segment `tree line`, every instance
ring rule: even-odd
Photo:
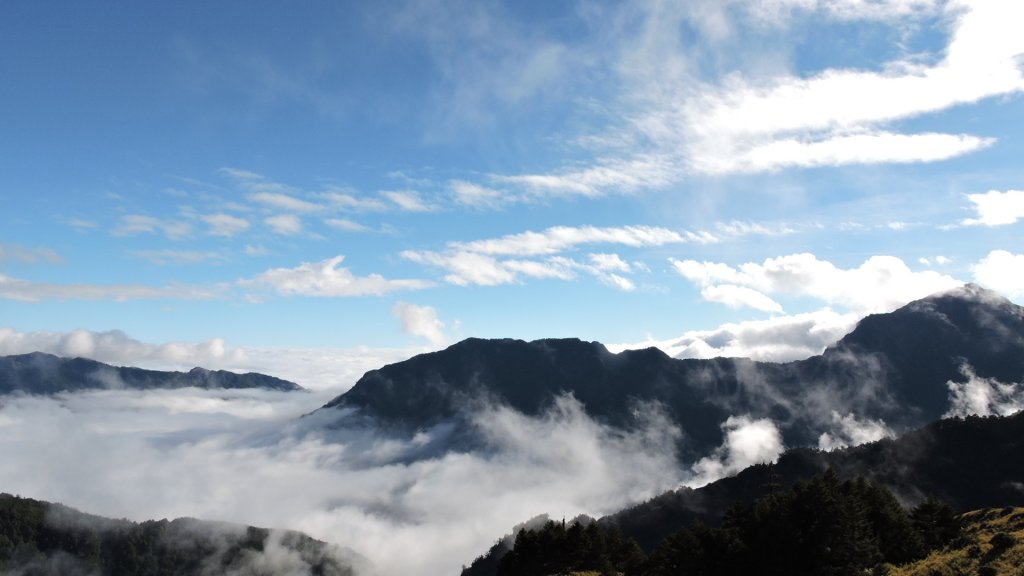
[[[586,572],[631,576],[710,576],[744,574],[772,576],[861,576],[867,571],[884,575],[886,564],[899,565],[919,559],[959,537],[960,523],[952,506],[931,498],[911,510],[905,510],[887,488],[861,477],[842,481],[832,469],[785,489],[769,485],[769,493],[750,504],[731,507],[720,525],[713,527],[698,522],[666,538],[648,555],[634,542],[613,529],[608,531],[596,524],[548,522],[540,528],[520,531],[511,550],[498,564],[497,576],[537,576]]]

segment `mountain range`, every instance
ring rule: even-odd
[[[455,437],[472,442],[472,419],[482,403],[501,403],[531,416],[551,408],[558,396],[572,395],[594,420],[624,429],[638,424],[638,414],[652,407],[664,412],[684,433],[678,447],[680,459],[688,460],[705,455],[724,440],[723,423],[733,414],[773,420],[787,446],[817,445],[823,434],[834,433],[838,421],[845,417],[854,422],[883,422],[896,432],[910,430],[956,412],[957,393],[973,382],[994,383],[1010,404],[1024,397],[1012,384],[1024,381],[1024,309],[990,291],[969,284],[961,288],[915,301],[893,312],[868,316],[849,334],[817,356],[789,363],[758,362],[742,358],[674,359],[655,348],[611,353],[602,344],[574,339],[549,339],[533,341],[467,339],[439,352],[425,354],[366,373],[353,388],[326,404],[322,410],[354,409],[387,428],[409,432],[452,421],[463,431]],[[980,411],[998,412],[998,405],[980,407]]]
[[[150,370],[132,367],[117,367],[81,357],[70,359],[39,352],[0,357],[0,394],[19,392],[29,394],[49,394],[98,389],[137,389],[141,390],[194,387],[208,389],[257,388],[280,391],[301,391],[302,387],[294,383],[267,375],[256,373],[239,374],[222,370],[213,371],[197,367],[187,372],[163,371]]]

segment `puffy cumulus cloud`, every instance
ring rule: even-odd
[[[729,475],[734,474],[752,465],[774,461],[784,450],[781,433],[770,419],[754,419],[749,416],[730,416],[722,426],[725,436],[723,444],[711,455],[701,459],[692,467],[693,476],[684,483],[691,487],[699,487]]]
[[[857,268],[843,269],[808,252],[767,259],[761,264],[751,262],[734,267],[722,263],[669,259],[673,267],[680,275],[703,288],[727,284],[751,289],[763,295],[781,294],[818,299],[829,305],[838,305],[861,314],[888,312],[908,302],[936,292],[957,287],[962,283],[949,276],[932,271],[914,272],[901,259],[890,256],[872,256]]]
[[[26,302],[35,302],[49,300],[125,301],[134,300],[176,299],[193,300],[206,300],[220,297],[223,292],[222,288],[181,285],[161,287],[127,284],[61,284],[30,281],[0,274],[0,299],[8,299]]]
[[[944,417],[977,415],[983,416],[994,415],[1004,416],[1014,414],[1024,408],[1024,383],[1004,383],[992,378],[979,377],[969,365],[963,365],[960,370],[967,382],[948,381],[947,386],[950,392],[950,408]]]
[[[430,306],[423,306],[412,304],[407,302],[399,301],[392,307],[391,312],[400,322],[403,332],[427,339],[433,347],[442,347],[448,343],[448,338],[444,331],[445,325],[438,317],[436,309]]]
[[[303,229],[302,221],[299,217],[293,214],[285,214],[265,218],[263,222],[277,234],[290,236],[300,234]]]
[[[55,251],[49,248],[39,247],[30,248],[14,244],[0,244],[0,263],[11,261],[19,262],[27,264],[35,264],[41,262],[53,264],[61,263],[63,260]]]
[[[821,450],[832,450],[849,446],[854,446],[894,436],[892,430],[881,420],[859,420],[853,413],[849,413],[844,416],[836,411],[832,411],[833,430],[820,434],[818,445]]]
[[[224,213],[217,213],[215,214],[203,215],[199,218],[208,225],[208,234],[215,236],[229,237],[234,236],[246,230],[250,227],[250,223],[243,218]]]
[[[534,419],[498,406],[482,409],[475,424],[485,447],[480,453],[439,452],[431,447],[444,440],[444,429],[427,430],[411,438],[390,436],[356,425],[357,420],[336,411],[321,411],[297,420],[295,416],[313,409],[323,399],[304,394],[183,390],[150,393],[106,391],[56,397],[8,397],[0,408],[0,446],[7,465],[0,467],[0,482],[7,491],[63,503],[93,513],[136,520],[186,516],[300,530],[318,538],[348,547],[369,559],[374,574],[454,574],[514,524],[543,512],[571,518],[581,513],[597,516],[643,500],[674,486],[682,474],[672,455],[679,432],[654,409],[641,410],[637,427],[629,432],[611,429],[588,418],[577,401],[563,397],[549,413]],[[765,455],[739,430],[732,442],[736,462]]]
[[[389,294],[396,291],[417,290],[431,287],[432,283],[423,280],[409,279],[389,280],[378,274],[373,274],[364,277],[356,276],[348,269],[340,266],[345,257],[340,255],[319,262],[303,263],[294,268],[277,268],[268,270],[252,278],[238,281],[239,285],[246,288],[265,288],[286,296],[345,297]]]
[[[987,287],[1002,293],[1012,298],[1024,298],[1024,254],[1015,254],[1005,250],[993,250],[971,268],[975,281]]]
[[[775,317],[768,319],[725,324],[713,330],[689,331],[679,337],[660,341],[651,339],[640,343],[609,345],[609,349],[616,352],[627,349],[638,349],[653,346],[676,358],[744,357],[762,361],[785,362],[804,359],[822,353],[827,346],[834,343],[852,330],[860,317],[855,314],[840,314],[828,309],[815,312]]]
[[[1001,191],[992,190],[982,194],[970,194],[966,196],[972,204],[978,217],[963,220],[963,224],[968,225],[997,226],[1013,224],[1024,217],[1024,191],[1017,190]]]

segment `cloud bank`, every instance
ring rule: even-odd
[[[144,392],[110,390],[45,398],[18,396],[0,398],[0,448],[7,464],[0,471],[0,483],[7,492],[64,503],[91,513],[136,519],[188,516],[303,531],[317,538],[346,546],[368,558],[379,574],[454,574],[518,521],[546,512],[556,516],[601,515],[669,489],[685,476],[675,461],[672,448],[679,432],[653,410],[630,432],[610,429],[588,418],[577,401],[563,397],[548,414],[534,419],[498,406],[481,411],[475,425],[487,448],[478,453],[438,452],[431,447],[445,438],[445,428],[427,430],[411,438],[383,435],[333,411],[295,419],[325,400],[306,395],[247,390],[225,391],[187,390]]]

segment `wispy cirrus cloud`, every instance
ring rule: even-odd
[[[466,242],[453,242],[449,244],[453,249],[492,255],[532,256],[557,253],[586,244],[618,244],[632,247],[657,246],[690,242],[710,241],[712,237],[703,233],[679,232],[664,228],[648,226],[603,227],[587,226],[578,227],[564,226],[556,226],[537,232],[529,231],[504,236],[497,238]]]
[[[640,25],[619,27],[607,41],[619,49],[617,96],[604,105],[616,138],[589,137],[581,140],[593,149],[593,161],[537,172],[492,175],[492,180],[532,195],[590,197],[664,188],[694,175],[774,172],[785,169],[871,164],[937,162],[978,151],[996,144],[991,136],[939,130],[908,131],[902,122],[1002,96],[1024,93],[1024,77],[1019,62],[1024,42],[1013,23],[1024,17],[1024,8],[1016,4],[965,0],[961,2],[882,2],[780,0],[763,3],[725,2],[700,6],[626,3],[621,10]],[[701,50],[715,52],[746,32],[783,35],[793,20],[804,17],[838,21],[869,20],[902,30],[926,26],[949,37],[945,46],[924,55],[896,45],[897,56],[870,69],[838,66],[802,73],[781,67],[732,70],[728,75],[707,72],[685,46],[695,41],[686,34],[702,37]]]
[[[225,262],[228,258],[225,254],[213,251],[201,251],[179,250],[164,249],[162,250],[141,250],[133,251],[132,254],[139,257],[160,265],[171,264],[189,264]]]
[[[171,299],[176,300],[206,300],[222,297],[223,291],[217,287],[178,285],[159,287],[134,284],[98,284],[76,283],[64,284],[34,281],[16,278],[0,274],[0,298],[26,302],[82,300],[89,301],[121,301]]]
[[[116,236],[130,236],[142,234],[164,234],[168,239],[180,240],[190,236],[192,232],[191,224],[182,221],[166,220],[143,214],[128,214],[121,216],[118,224],[111,232]]]
[[[243,218],[229,214],[223,213],[218,213],[200,216],[200,219],[208,225],[208,233],[213,236],[220,236],[227,237],[234,236],[250,228],[250,222]]]
[[[44,247],[27,247],[16,244],[0,244],[0,263],[12,261],[27,264],[45,263],[54,264],[62,263],[63,259],[57,252],[52,249]]]
[[[597,227],[593,226],[557,226],[538,231],[530,231],[474,241],[450,241],[444,251],[406,250],[400,254],[405,259],[446,271],[445,281],[461,286],[474,285],[491,286],[521,282],[524,278],[570,280],[578,278],[580,273],[591,276],[611,287],[628,292],[638,287],[627,276],[638,271],[649,271],[645,264],[626,262],[615,253],[590,253],[585,260],[566,255],[585,245],[621,246],[634,249],[684,244],[710,244],[749,235],[767,235],[788,234],[794,231],[787,226],[769,226],[753,223],[735,221],[717,224],[715,232],[678,230],[652,226]]]

